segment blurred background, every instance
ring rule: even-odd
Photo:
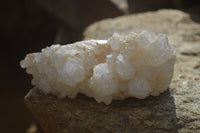
[[[106,18],[111,18],[124,15],[156,10],[164,8],[168,8],[182,10],[190,14],[192,19],[197,22],[200,22],[200,0],[7,0],[3,0],[0,5],[0,26],[1,52],[1,73],[0,108],[1,106],[0,113],[1,118],[0,123],[0,132],[5,133],[42,133],[41,129],[37,124],[28,109],[25,107],[23,99],[27,92],[32,88],[31,83],[31,76],[26,74],[24,70],[20,68],[19,64],[20,60],[24,58],[27,53],[37,52],[41,50],[41,49],[54,43],[64,44],[82,40],[83,38],[82,34],[85,28],[96,21]]]

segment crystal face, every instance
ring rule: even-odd
[[[175,51],[168,43],[167,35],[161,34],[157,34],[146,31],[139,33],[131,33],[127,35],[121,35],[117,33],[113,34],[113,36],[107,40],[89,40],[67,45],[53,45],[42,50],[42,52],[29,54],[20,63],[21,67],[26,69],[27,73],[33,76],[32,84],[37,87],[46,94],[51,93],[56,95],[60,98],[68,97],[71,98],[75,98],[78,93],[82,93],[90,97],[93,97],[96,101],[105,103],[106,104],[110,104],[113,99],[119,99],[121,100],[127,97],[134,97],[142,99],[147,97],[150,95],[156,96],[167,89],[170,83],[172,77],[175,60]]]

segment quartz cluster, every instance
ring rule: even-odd
[[[126,35],[122,35],[115,33],[107,40],[89,40],[77,42],[73,44],[63,45],[53,45],[42,50],[41,52],[29,54],[20,63],[21,67],[26,69],[27,73],[33,75],[32,84],[37,87],[46,94],[50,93],[54,94],[60,98],[68,97],[74,99],[79,92],[93,98],[98,102],[103,102],[106,104],[111,104],[112,99],[121,100],[127,97],[134,97],[142,99],[148,97],[149,95],[156,96],[167,89],[170,83],[172,77],[175,60],[175,52],[173,47],[168,44],[168,40],[166,35],[145,31],[140,32],[142,33],[135,33],[133,32]]]

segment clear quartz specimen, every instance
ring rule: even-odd
[[[175,60],[175,50],[168,43],[167,35],[154,33],[152,32],[144,31],[140,33],[131,33],[127,35],[122,35],[115,33],[109,40],[89,40],[61,46],[62,45],[53,45],[42,50],[42,52],[29,54],[20,63],[21,67],[26,69],[27,73],[33,76],[32,84],[37,87],[46,94],[51,93],[56,95],[60,98],[68,97],[71,98],[75,98],[78,93],[82,93],[90,97],[93,97],[96,101],[105,103],[106,104],[110,104],[113,99],[119,99],[121,100],[127,97],[134,97],[143,99],[151,95],[156,96],[167,89],[170,83],[172,77]]]

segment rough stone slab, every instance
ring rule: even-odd
[[[160,11],[143,13],[132,15],[119,17],[114,19],[109,19],[97,22],[87,28],[84,34],[86,39],[107,39],[115,32],[125,33],[133,31],[135,32],[143,30],[148,30],[156,32],[166,33],[169,37],[169,41],[175,45],[177,50],[177,58],[174,75],[168,91],[157,97],[152,97],[142,100],[133,98],[129,98],[124,101],[114,101],[108,106],[102,103],[98,103],[94,100],[83,95],[79,95],[76,99],[70,99],[66,98],[61,100],[52,95],[45,95],[35,88],[30,91],[25,98],[25,102],[27,106],[31,111],[43,128],[46,133],[53,133],[57,132],[62,133],[66,132],[73,133],[109,133],[113,132],[118,133],[129,133],[138,132],[147,133],[151,132],[156,133],[172,133],[176,132],[185,133],[196,133],[200,132],[200,24],[194,22],[190,19],[189,15],[180,11],[172,10],[158,10]]]
[[[74,99],[70,99],[66,98],[62,100],[59,99],[55,96],[51,95],[45,95],[40,92],[36,87],[27,94],[25,98],[25,102],[27,106],[32,112],[43,128],[45,132],[50,133],[55,133],[57,132],[62,133],[66,132],[73,133],[125,133],[142,132],[146,133],[150,132],[159,133],[168,133],[177,131],[176,126],[176,115],[174,102],[174,98],[170,95],[169,91],[166,92],[157,97],[150,97],[144,100],[140,100],[135,98],[129,98],[124,101],[113,101],[110,105],[106,105],[103,103],[98,103],[93,99],[87,97],[83,95],[78,95],[78,98]]]

